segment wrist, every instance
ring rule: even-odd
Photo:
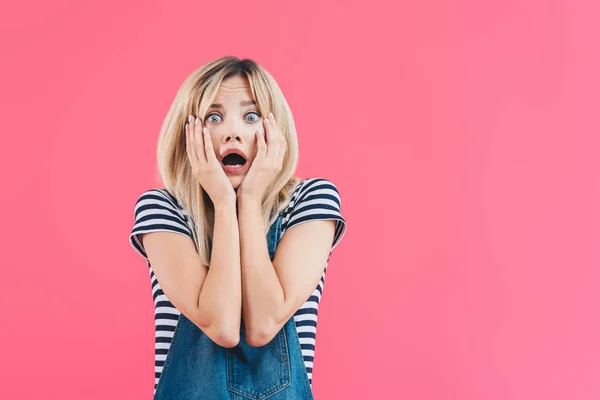
[[[255,195],[239,193],[237,197],[237,203],[238,205],[247,206],[251,206],[255,205],[260,207],[262,205],[262,201],[260,197]]]
[[[233,209],[235,210],[237,205],[235,200],[236,199],[233,198],[229,199],[225,199],[220,201],[216,203],[214,203],[214,207],[215,211],[220,210],[226,210]]]

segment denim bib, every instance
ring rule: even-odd
[[[154,400],[176,399],[181,400],[264,400],[314,400],[304,362],[293,315],[269,343],[260,347],[253,347],[247,344],[245,327],[242,318],[240,330],[240,342],[234,348],[225,348],[215,343],[201,330],[181,313],[180,315],[156,390]],[[267,235],[267,240],[270,259],[273,260],[276,248],[281,238],[282,213],[271,226]]]

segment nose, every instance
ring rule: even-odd
[[[242,137],[241,135],[234,132],[230,132],[232,133],[225,134],[223,138],[224,143],[228,143],[232,141],[235,141],[242,142]]]
[[[230,118],[223,123],[221,127],[222,137],[221,139],[224,144],[229,143],[233,141],[241,143],[245,140],[244,139],[241,133],[243,130],[243,121],[238,121],[234,118]]]

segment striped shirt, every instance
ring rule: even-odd
[[[186,211],[182,209],[175,197],[164,188],[147,190],[136,201],[134,215],[135,222],[129,237],[129,242],[133,249],[145,259],[148,266],[155,309],[155,392],[167,355],[180,313],[171,303],[165,294],[156,278],[146,254],[141,239],[142,234],[159,231],[169,231],[187,236],[193,240],[192,231],[193,224]],[[312,220],[336,220],[336,227],[330,254],[339,243],[346,230],[346,223],[341,214],[341,203],[338,190],[332,182],[323,178],[309,178],[301,181],[293,192],[289,203],[283,213],[282,228],[282,235],[293,226]],[[329,260],[329,256],[321,278],[312,294],[293,316],[295,321],[305,365],[310,385],[312,388],[312,372],[315,348],[318,306],[322,295],[326,271]]]

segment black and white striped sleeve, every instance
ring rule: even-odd
[[[341,200],[339,192],[335,185],[330,181],[324,178],[310,178],[303,181],[294,193],[290,203],[290,209],[284,217],[282,231],[284,232],[294,226],[306,222],[316,220],[336,220],[336,227],[334,237],[332,244],[331,251],[339,244],[346,231],[347,226],[346,222],[341,213]]]
[[[148,260],[141,238],[142,234],[160,231],[167,231],[185,235],[193,240],[192,234],[182,214],[168,194],[159,189],[150,189],[145,192],[137,199],[134,210],[134,225],[129,237],[130,244],[135,251],[147,260]]]

